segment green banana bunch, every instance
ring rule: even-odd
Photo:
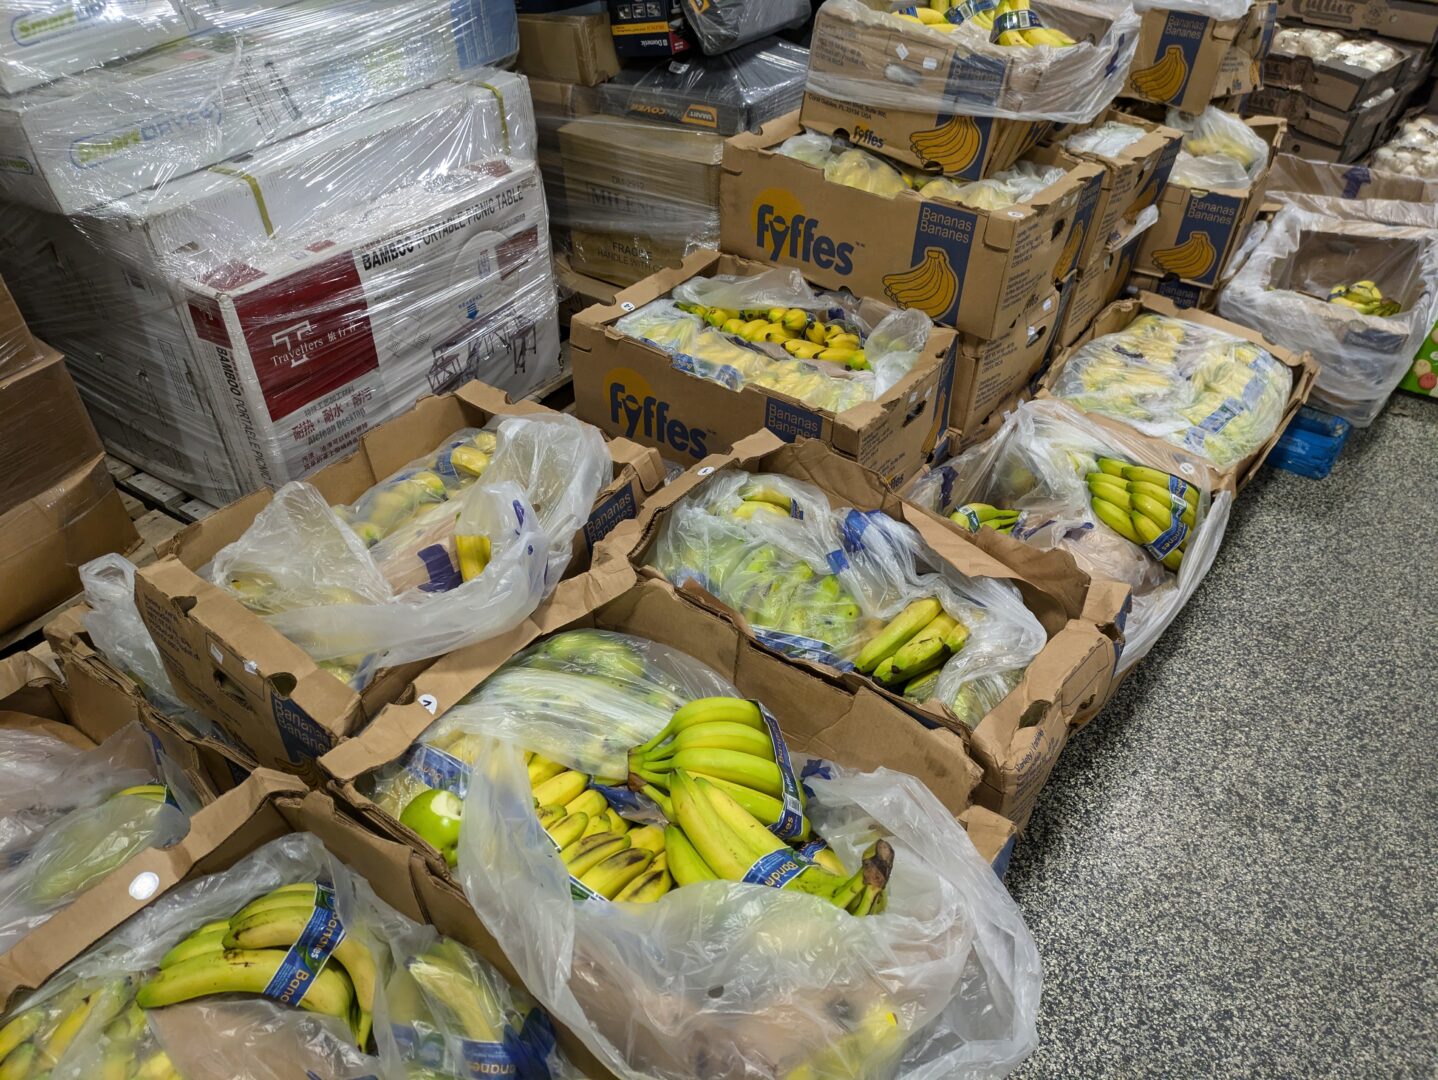
[[[988,527],[1009,535],[1021,516],[1021,511],[999,508],[985,503],[971,502],[959,506],[949,515],[951,520],[964,527],[971,532],[978,532],[981,528]]]
[[[665,839],[675,879],[680,885],[719,879],[801,891],[858,915],[870,915],[882,910],[884,892],[892,869],[893,849],[886,841],[878,840],[866,855],[860,870],[849,877],[834,873],[796,854],[722,789],[705,778],[680,770],[672,774],[669,800],[673,814]]]
[[[361,1050],[369,1042],[376,983],[376,967],[370,951],[357,937],[345,934],[334,916],[314,942],[304,936],[316,913],[328,909],[327,891],[311,882],[283,886],[254,900],[227,920],[202,925],[166,953],[157,972],[141,985],[135,998],[140,1009],[155,1009],[206,996],[233,993],[262,995],[281,971],[289,968],[296,945],[305,951],[341,936],[327,958],[335,960],[311,971],[309,956],[300,959],[305,989],[298,1003],[302,1009],[346,1020]]]
[[[39,1080],[47,1077],[65,1061],[72,1072],[73,1051],[90,1052],[93,1047],[100,1050],[99,1080],[130,1080],[141,1077],[163,1080],[178,1076],[163,1052],[141,1052],[147,1033],[144,1014],[135,1003],[136,977],[122,976],[74,983],[52,998],[13,1017],[0,1030],[0,1078],[7,1080]]]
[[[1190,538],[1195,528],[1198,499],[1198,490],[1182,479],[1160,471],[1101,456],[1098,460],[1099,471],[1086,476],[1095,515],[1118,534],[1146,550],[1170,570],[1179,571]]]
[[[929,597],[911,603],[869,640],[857,657],[855,665],[860,672],[869,674],[882,685],[896,687],[943,665],[950,656],[963,648],[970,633],[965,625],[943,611],[942,606],[936,598]]]
[[[151,844],[156,832],[156,819],[169,794],[165,785],[149,784],[122,789],[99,806],[73,811],[52,827],[32,857],[35,870],[28,887],[29,898],[35,904],[46,907],[71,899]]]

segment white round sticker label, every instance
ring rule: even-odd
[[[148,899],[155,895],[160,885],[158,875],[153,872],[146,871],[139,874],[131,881],[128,891],[132,898],[143,901]]]
[[[437,714],[437,698],[430,694],[420,694],[417,701],[433,715]]]
[[[699,469],[698,474],[701,476],[707,476],[711,474],[715,471],[715,467],[706,466]]]

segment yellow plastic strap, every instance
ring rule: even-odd
[[[263,225],[268,236],[272,236],[274,231],[263,194],[257,180],[250,174],[224,166],[216,165],[208,169],[214,172],[241,180],[247,184],[252,194]]]
[[[480,85],[489,90],[495,95],[500,107],[500,118],[506,153],[510,152],[510,135],[507,123],[507,114],[503,94],[497,87],[487,83],[481,83]]]

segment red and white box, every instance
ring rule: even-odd
[[[336,217],[300,248],[278,241],[247,253],[246,258],[171,279],[191,337],[195,373],[210,396],[237,469],[255,485],[279,486],[349,452],[363,433],[408,408],[417,398],[478,378],[519,398],[553,381],[560,374],[557,308],[545,204],[534,164],[501,158],[389,193],[365,207]]]

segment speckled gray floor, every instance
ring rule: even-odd
[[[1053,1077],[1433,1078],[1438,1075],[1438,578],[1438,404],[1398,395],[1372,429],[1355,433],[1330,478],[1315,482],[1268,468],[1240,498],[1216,566],[1184,612],[1106,710],[1066,749],[1006,878],[1038,942],[1045,973],[1039,1049],[1017,1074],[1025,1080]]]

